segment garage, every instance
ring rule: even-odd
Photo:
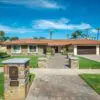
[[[77,54],[96,54],[96,46],[77,46]]]

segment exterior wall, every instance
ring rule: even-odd
[[[22,54],[23,55],[33,54],[37,54],[33,52],[31,53],[29,53],[28,49],[28,45],[21,45],[21,53],[12,53],[12,46],[7,46],[7,53],[9,54],[18,55]],[[44,52],[44,48],[46,48],[46,46],[37,46],[38,52],[38,54],[43,54]]]
[[[74,55],[77,55],[77,45],[74,45]]]
[[[96,45],[96,55],[100,55],[100,50],[99,45]]]
[[[45,46],[38,46],[38,54],[43,54],[44,52],[44,50]]]
[[[21,54],[25,55],[30,54],[36,54],[33,52],[34,53],[29,53],[28,50],[28,45],[22,45],[21,48],[21,53],[17,54],[14,55],[20,55]],[[40,45],[36,46],[38,47],[38,54],[44,54],[44,47],[47,53],[47,48],[52,48],[50,46]],[[76,54],[77,56],[77,46],[82,46],[80,45],[72,45],[68,47],[70,47],[72,48],[72,50],[71,52],[73,52],[75,56]],[[96,55],[100,55],[100,45],[84,45],[87,46],[96,46]],[[13,48],[11,46],[7,46],[7,52],[8,54],[12,54],[11,49]],[[65,50],[68,46],[58,46],[58,50],[60,53],[62,49],[65,48]],[[0,48],[1,50],[1,45]],[[6,48],[5,46],[4,48]]]
[[[21,54],[23,54],[27,55],[28,53],[28,45],[22,45],[21,48]]]

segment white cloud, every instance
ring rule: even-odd
[[[65,18],[61,18],[61,19],[56,21],[48,20],[41,20],[33,21],[33,28],[38,29],[52,29],[50,28],[57,29],[67,29],[71,30],[76,29],[82,29],[91,28],[91,25],[87,24],[88,23],[74,24],[70,24],[67,22],[71,21]]]
[[[21,28],[16,28],[4,25],[1,24],[0,26],[0,30],[4,30],[2,31],[9,33],[7,32],[12,33],[22,33],[35,32],[35,31],[29,28],[19,27]]]
[[[61,5],[60,6],[57,2],[48,0],[19,0],[21,1],[15,0],[0,0],[0,2],[4,3],[17,5],[21,5],[32,8],[38,7],[43,8],[48,8],[57,9],[62,8],[60,9],[65,9],[65,7]]]
[[[97,30],[96,29],[92,29],[91,32],[93,33],[97,33]]]

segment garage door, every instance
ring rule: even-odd
[[[78,46],[77,49],[77,53],[80,54],[96,54],[96,46]]]

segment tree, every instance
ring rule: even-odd
[[[76,39],[80,38],[79,39],[83,36],[82,31],[78,30],[72,33],[72,38]]]
[[[13,40],[18,40],[20,38],[16,37],[13,37],[9,39],[12,41]]]
[[[100,28],[95,29],[98,31],[97,36],[97,40],[99,40],[100,30]]]
[[[33,37],[33,39],[38,39],[38,37]]]
[[[92,28],[87,28],[86,30],[85,28],[86,34],[87,37],[85,38],[89,38],[89,30]]]
[[[44,37],[39,37],[39,39],[47,39]]]
[[[50,31],[49,29],[50,39],[52,39],[52,37],[54,30],[52,28]]]
[[[4,41],[10,40],[10,37],[4,37]]]
[[[40,36],[42,37],[33,37],[33,39],[45,39],[47,38]]]
[[[73,32],[72,35],[72,39],[77,39],[77,35],[76,32]]]
[[[66,33],[66,39],[69,39],[69,35],[70,34]]]
[[[0,41],[4,41],[5,33],[4,31],[0,31]]]

